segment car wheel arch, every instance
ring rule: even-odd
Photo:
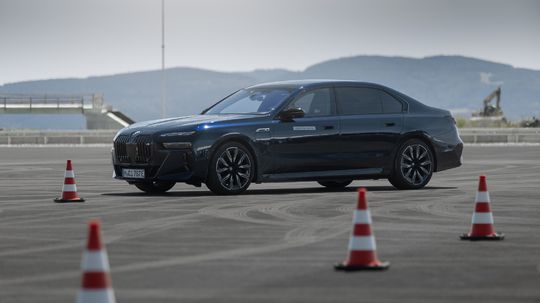
[[[420,140],[426,144],[430,149],[433,157],[434,166],[433,168],[433,172],[437,172],[437,157],[434,146],[433,145],[432,140],[430,135],[422,131],[415,131],[417,132],[412,132],[404,134],[400,139],[394,150],[393,156],[394,162],[396,161],[398,154],[398,152],[402,145],[407,141],[411,139],[416,139]],[[391,166],[394,167],[394,165]]]
[[[259,179],[258,173],[259,161],[260,158],[250,138],[242,134],[238,133],[230,133],[225,135],[224,135],[217,140],[211,147],[208,153],[208,159],[211,159],[216,151],[223,145],[230,142],[236,142],[241,144],[245,146],[251,154],[254,159],[254,164],[253,181],[257,182]]]

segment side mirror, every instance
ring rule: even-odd
[[[305,116],[305,112],[300,108],[290,108],[283,110],[279,115],[279,119],[282,121],[286,122],[290,122],[294,120],[296,118],[301,118]]]

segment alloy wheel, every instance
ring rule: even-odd
[[[431,156],[429,152],[425,146],[418,144],[406,146],[401,155],[400,169],[403,176],[408,182],[414,185],[418,185],[423,183],[431,175],[432,171],[432,161]]]
[[[220,184],[225,188],[229,190],[238,190],[243,188],[250,182],[252,165],[250,158],[246,152],[235,146],[226,149],[219,157],[216,162],[216,171]]]

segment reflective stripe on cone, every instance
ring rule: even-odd
[[[77,303],[82,303],[111,302],[115,302],[115,298],[113,289],[99,290],[85,289],[80,291],[77,297]]]

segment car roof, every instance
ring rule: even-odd
[[[304,88],[314,87],[328,85],[343,85],[347,86],[352,85],[357,85],[377,87],[386,88],[383,86],[378,84],[367,82],[358,81],[352,80],[346,80],[324,79],[307,79],[303,80],[295,80],[281,81],[265,83],[257,84],[248,88],[278,87],[297,88],[297,89]]]

